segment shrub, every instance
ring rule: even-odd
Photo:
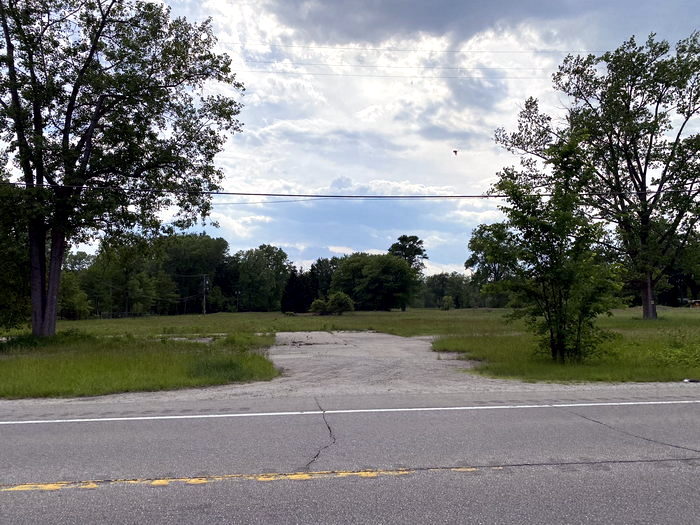
[[[335,292],[329,296],[326,306],[328,313],[340,315],[344,312],[350,311],[354,311],[354,302],[345,292]]]
[[[328,312],[328,307],[326,301],[320,298],[314,300],[311,304],[309,310],[312,314],[313,313],[320,315],[326,315]]]
[[[441,310],[447,311],[453,308],[454,308],[454,300],[452,296],[451,295],[447,295],[442,298],[441,305]]]

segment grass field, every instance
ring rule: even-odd
[[[404,312],[354,312],[336,316],[318,316],[306,314],[290,316],[279,313],[222,313],[203,316],[196,315],[60,322],[58,330],[75,329],[95,335],[121,335],[126,334],[151,336],[156,335],[205,335],[227,333],[273,333],[283,331],[296,331],[373,330],[403,336],[426,335],[450,335],[472,333],[474,329],[491,331],[510,330],[503,320],[502,310],[486,309],[441,311],[432,309],[415,309]]]
[[[639,309],[614,310],[612,317],[602,317],[598,324],[616,336],[602,345],[598,354],[581,363],[569,363],[562,365],[553,362],[548,354],[538,351],[536,339],[524,330],[523,324],[501,325],[500,329],[493,330],[493,326],[486,323],[474,326],[474,332],[447,335],[434,342],[434,350],[459,352],[469,359],[481,361],[475,372],[486,376],[534,381],[566,382],[589,381],[631,382],[654,381],[680,381],[687,378],[700,378],[700,311],[688,309],[670,309],[660,308],[658,321],[643,321]]]
[[[274,340],[274,336],[245,334],[225,337],[211,344],[200,342],[128,336],[103,337],[69,330],[51,340],[41,341],[28,337],[0,345],[0,396],[5,398],[82,396],[134,391],[148,391],[216,385],[234,382],[271,379],[279,374],[269,360],[253,350],[268,347]]]
[[[219,384],[241,381],[270,379],[277,374],[271,363],[253,350],[273,343],[271,333],[282,331],[374,330],[402,336],[437,335],[433,350],[462,353],[464,358],[482,361],[474,372],[494,377],[523,379],[527,381],[679,381],[686,378],[700,378],[700,310],[660,308],[658,321],[643,321],[639,309],[616,310],[611,317],[600,318],[600,325],[618,335],[602,347],[600,354],[581,364],[558,365],[536,351],[536,342],[520,323],[506,323],[503,311],[487,309],[442,311],[436,310],[410,310],[406,312],[355,312],[341,316],[325,317],[306,315],[288,316],[278,313],[245,313],[59,322],[59,335],[55,340],[31,344],[32,338],[20,338],[17,342],[0,344],[0,397],[80,396],[139,390],[156,390]],[[214,344],[178,340],[198,336],[214,336]]]

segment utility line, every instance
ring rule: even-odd
[[[238,70],[237,74],[257,73],[262,74],[297,75],[348,77],[392,79],[470,79],[493,80],[550,80],[545,76],[500,76],[452,75],[437,75],[433,76],[421,75],[376,75],[366,74],[322,72],[288,71],[256,70]]]
[[[246,197],[291,198],[299,201],[306,200],[424,200],[457,200],[506,198],[506,194],[446,194],[400,195],[372,194],[367,195],[347,194],[309,194],[287,193],[236,192],[216,191],[182,190],[169,190],[157,188],[125,188],[103,187],[91,187],[66,185],[59,188],[80,189],[91,191],[98,190],[103,191],[110,190],[131,193],[148,193],[182,195],[192,194],[237,196]],[[680,193],[697,191],[692,189],[668,189],[659,191],[653,190],[648,190],[644,192],[636,191],[606,192],[580,192],[579,195],[585,197],[635,195],[651,195],[669,193]],[[10,185],[20,187],[26,187],[26,183],[20,182],[0,182],[0,185]],[[550,197],[554,195],[550,193],[531,193],[526,196]],[[294,201],[264,201],[261,203],[290,202]],[[42,189],[52,189],[52,186],[41,186]],[[240,204],[238,203],[221,203],[225,204]]]
[[[245,47],[249,46],[283,48],[316,49],[363,52],[369,51],[404,52],[411,52],[452,54],[467,53],[490,54],[521,54],[525,53],[544,54],[578,54],[599,53],[600,51],[573,50],[539,49],[533,48],[529,49],[507,50],[503,49],[497,50],[479,50],[461,49],[441,50],[435,49],[401,48],[377,47],[354,47],[332,46],[310,45],[276,44],[261,42],[231,42],[230,45]]]
[[[243,66],[251,64],[267,64],[289,66],[296,66],[300,67],[309,66],[338,67],[374,68],[385,69],[412,69],[435,70],[530,70],[547,70],[550,68],[538,67],[506,66],[502,67],[490,66],[476,66],[472,67],[452,66],[399,66],[372,64],[359,64],[317,63],[287,62],[278,60],[274,61],[250,60],[246,60],[244,64],[235,64],[238,66]]]

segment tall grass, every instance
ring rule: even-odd
[[[582,363],[568,363],[563,365],[553,362],[547,354],[539,350],[535,338],[522,330],[522,326],[505,324],[496,332],[476,334],[449,335],[434,341],[433,348],[437,351],[460,352],[464,358],[479,361],[474,372],[493,377],[514,378],[530,381],[570,382],[583,381],[637,382],[648,381],[680,381],[687,378],[700,378],[700,311],[687,309],[660,309],[660,319],[653,321],[643,321],[638,309],[616,310],[611,317],[603,317],[599,324],[617,336],[602,345],[596,355]]]
[[[240,335],[223,339],[213,344],[165,339],[137,338],[132,336],[104,337],[74,332],[70,332],[47,340],[37,340],[30,337],[21,337],[0,345],[0,398],[83,396],[135,391],[149,391],[223,384],[232,382],[270,379],[279,374],[271,362],[262,355],[250,350],[271,345],[274,336]]]
[[[677,381],[686,378],[700,378],[700,310],[659,308],[660,318],[655,321],[642,321],[640,309],[616,310],[613,316],[600,318],[600,325],[618,336],[605,344],[598,355],[584,363],[556,364],[537,350],[537,343],[520,322],[506,322],[503,310],[410,310],[406,312],[360,312],[324,317],[306,315],[288,316],[277,313],[245,313],[59,322],[59,336],[48,341],[39,341],[27,336],[14,337],[11,342],[0,344],[0,397],[82,396],[116,392],[169,389],[273,378],[277,372],[269,361],[253,350],[272,344],[273,336],[252,334],[285,331],[373,330],[402,336],[429,335],[441,336],[434,343],[434,350],[459,352],[464,358],[481,361],[474,371],[485,375],[534,381]],[[212,344],[173,340],[178,337],[213,335],[218,339]]]

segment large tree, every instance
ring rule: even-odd
[[[579,153],[593,173],[592,179],[583,190],[591,216],[614,225],[610,247],[617,252],[630,271],[630,278],[642,296],[644,319],[656,318],[655,288],[668,272],[696,226],[700,207],[700,136],[697,132],[698,113],[700,109],[700,35],[696,33],[677,44],[674,53],[666,41],[656,41],[652,34],[645,43],[639,45],[633,37],[615,50],[598,56],[567,56],[554,78],[554,87],[568,97],[568,111],[563,125],[556,125],[549,116],[541,112],[533,98],[527,101],[520,115],[518,130],[512,133],[497,130],[497,141],[532,161],[538,158],[548,162],[552,157],[554,143],[567,134],[579,137]],[[541,187],[535,175],[540,171],[532,169],[534,186]]]
[[[423,245],[423,241],[418,236],[412,235],[401,235],[396,242],[392,244],[388,250],[389,254],[399,257],[407,261],[408,263],[415,271],[420,272],[425,268],[424,260],[429,258]]]
[[[333,276],[331,290],[343,292],[352,298],[357,310],[388,310],[399,307],[405,309],[409,302],[413,291],[416,285],[416,273],[404,259],[389,254],[381,255],[372,255],[365,253],[354,253],[341,259]]]
[[[270,245],[263,244],[257,248],[238,252],[235,256],[238,260],[238,267],[239,275],[238,288],[240,302],[239,306],[240,310],[257,311],[280,311],[283,294],[293,266],[289,260],[287,254],[280,248]]]
[[[0,127],[13,178],[20,179],[24,189],[22,214],[17,216],[28,232],[33,333],[43,336],[55,333],[56,312],[62,262],[68,242],[82,240],[101,230],[113,233],[137,227],[156,230],[160,225],[160,212],[170,205],[180,207],[176,225],[188,226],[209,211],[209,192],[218,189],[222,174],[213,165],[214,156],[223,146],[226,131],[239,131],[239,103],[230,96],[211,95],[211,82],[225,83],[233,94],[243,89],[230,70],[230,57],[214,52],[215,39],[209,22],[194,24],[170,17],[169,8],[161,3],[138,0],[0,0],[0,18],[2,53],[0,60]]]

